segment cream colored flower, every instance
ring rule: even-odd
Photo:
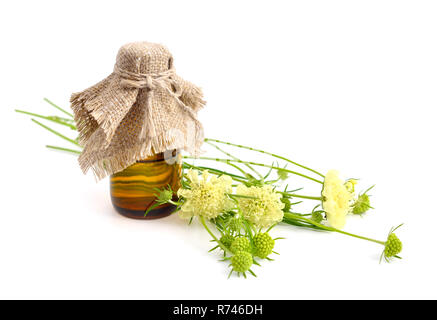
[[[219,177],[212,175],[205,169],[200,177],[198,171],[189,169],[187,173],[190,189],[184,189],[182,188],[178,190],[178,196],[184,198],[185,200],[178,215],[183,218],[190,218],[194,216],[202,216],[208,219],[212,219],[215,218],[224,212],[233,208],[234,204],[232,200],[227,195],[227,193],[232,193],[232,178],[225,175]]]
[[[330,170],[325,177],[322,193],[324,199],[322,203],[324,210],[326,213],[329,224],[333,227],[339,229],[343,228],[346,222],[346,215],[350,212],[351,208],[351,203],[353,199],[353,196],[346,186],[343,180],[339,176],[338,171],[334,170]]]
[[[254,197],[253,199],[249,198],[238,198],[240,208],[245,219],[252,223],[259,228],[267,228],[283,220],[283,214],[284,203],[280,201],[281,195],[275,192],[271,186],[266,186],[258,187],[252,186],[248,188],[244,185],[237,185],[236,194],[239,195]]]

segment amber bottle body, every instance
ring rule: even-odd
[[[170,185],[173,191],[176,193],[180,186],[181,174],[182,169],[179,152],[175,151],[156,154],[140,161],[115,174],[111,175],[110,180],[110,191],[112,203],[117,212],[126,217],[138,219],[154,219],[167,216],[175,210],[175,206],[171,204],[163,204],[153,209],[145,216],[147,209],[155,204],[157,189],[165,188]]]

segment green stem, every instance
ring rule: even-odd
[[[300,195],[296,194],[292,194],[285,192],[276,191],[276,192],[293,198],[293,197],[298,198],[308,199],[312,200],[316,200],[323,201],[323,197],[311,196]]]
[[[68,121],[72,121],[68,119],[55,116],[45,116],[38,114],[33,113],[21,110],[15,109],[16,112],[28,115],[41,118],[47,120],[66,126],[73,130],[77,130],[76,126],[74,126],[73,124],[66,122]]]
[[[236,147],[253,151],[261,153],[280,159],[288,162],[307,170],[312,172],[324,178],[324,175],[315,170],[312,169],[298,163],[286,158],[279,155],[273,153],[267,152],[263,150],[250,147],[232,143],[215,139],[210,139],[206,138],[205,141],[211,141]]]
[[[246,163],[252,165],[258,166],[275,169],[278,170],[282,170],[289,173],[294,174],[313,181],[318,183],[323,184],[323,182],[319,180],[313,178],[297,172],[290,170],[274,166],[267,165],[265,164],[248,161],[237,160],[229,159],[225,159],[206,157],[199,157],[195,158],[195,157],[184,156],[183,158],[188,159],[195,159],[208,160],[225,163],[229,164],[232,162],[242,163]]]
[[[181,203],[173,201],[174,200],[168,200],[168,203],[173,204],[173,205],[178,207],[179,205],[180,207]]]
[[[289,211],[289,213],[295,214],[301,216],[311,216],[312,214],[313,213],[309,213],[303,214],[305,213],[300,213]]]
[[[248,221],[244,219],[243,222],[245,228],[248,234],[251,241],[253,241],[253,236],[252,229],[251,225],[247,222]]]
[[[238,194],[234,194],[226,193],[229,197],[241,198],[250,199],[258,199],[258,197],[243,195]]]
[[[246,176],[245,180],[246,179],[248,179],[247,175],[248,177],[248,175],[245,171],[236,165],[231,163],[227,163],[227,165],[234,167],[236,169],[242,173],[242,174]],[[191,157],[184,157],[183,158],[195,159],[197,158]]]
[[[232,177],[233,179],[234,180],[240,182],[246,182],[247,179],[244,177],[230,173],[218,169],[202,166],[197,166],[190,164],[186,162],[183,162],[183,164],[184,168],[193,169],[200,170],[198,171],[207,170],[212,173],[218,175],[227,175]]]
[[[43,124],[36,120],[32,118],[31,120],[42,127],[58,136],[73,144],[77,146],[80,146],[77,141],[74,140],[69,138],[54,130]]]
[[[244,175],[247,177],[248,175],[245,171],[236,165],[231,163],[226,163],[230,166],[233,167],[239,171]]]
[[[231,253],[221,242],[212,232],[208,227],[205,221],[203,216],[199,216],[199,218],[202,224],[206,230],[216,242],[217,242],[221,249],[222,249],[226,252]]]
[[[54,103],[53,102],[46,98],[43,99],[43,100],[51,105],[65,114],[72,118],[74,118],[74,116],[70,113],[58,106]]]
[[[330,231],[336,232],[353,237],[369,241],[383,245],[385,245],[385,242],[354,234],[347,232],[331,227],[326,226],[322,224],[316,222],[312,220],[296,214],[290,213],[286,212],[288,213],[284,213],[284,217],[287,219],[291,219],[301,221],[303,221],[318,227],[325,230]]]
[[[60,147],[50,145],[46,145],[47,148],[54,149],[56,150],[68,152],[76,154],[81,154],[81,151],[71,149]]]
[[[299,221],[295,219],[291,219],[284,216],[282,222],[285,223],[299,227],[303,227],[312,229],[320,231],[327,231],[323,229],[316,226],[312,224],[307,223],[302,221]]]
[[[227,152],[214,144],[206,140],[205,141],[206,143],[212,146],[221,152],[230,157],[234,159],[235,160],[241,160]],[[251,170],[256,174],[258,175],[258,177],[262,179],[263,177],[262,175],[249,164],[245,164],[245,166]]]

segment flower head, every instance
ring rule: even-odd
[[[288,179],[289,177],[289,173],[286,171],[282,169],[278,169],[277,172],[278,177],[279,179],[284,181]]]
[[[241,251],[249,252],[251,248],[250,242],[248,238],[244,237],[237,237],[232,243],[230,247],[230,251],[234,253]]]
[[[243,226],[243,222],[241,218],[239,217],[231,217],[228,223],[228,227],[231,232],[234,232],[239,233]]]
[[[397,227],[393,229],[389,232],[389,234],[385,243],[385,247],[381,257],[383,256],[386,261],[389,262],[393,258],[401,258],[397,255],[402,251],[402,243],[399,239],[394,232],[398,228],[403,225],[402,224]]]
[[[362,194],[357,198],[353,205],[353,211],[352,209],[353,214],[360,214],[364,213],[370,208],[371,208],[370,204],[370,200],[368,195],[366,194]]]
[[[157,189],[158,192],[156,202],[159,203],[166,203],[171,200],[172,200],[173,196],[173,192],[170,186],[169,187],[161,190]]]
[[[281,199],[281,195],[275,192],[271,186],[267,185],[258,187],[254,186],[248,187],[242,184],[237,186],[236,193],[239,195],[251,197],[252,198],[239,198],[239,205],[244,218],[259,228],[267,228],[281,221],[282,221],[284,214],[282,210],[285,206]]]
[[[343,228],[346,222],[346,215],[350,212],[351,208],[351,203],[353,196],[348,190],[343,180],[339,176],[339,172],[335,170],[331,170],[326,174],[323,186],[322,194],[324,199],[323,198],[322,204],[323,208],[326,213],[329,224],[333,227],[339,229]]]
[[[233,271],[235,271],[243,274],[249,270],[253,263],[253,258],[251,254],[247,252],[243,251],[238,251],[231,259],[231,266],[233,267]]]
[[[253,238],[255,249],[255,255],[262,259],[264,259],[273,252],[273,247],[274,249],[275,242],[268,233],[259,233]]]
[[[178,190],[178,196],[183,198],[184,202],[181,207],[179,214],[182,218],[190,218],[194,216],[202,216],[208,219],[212,219],[215,218],[224,212],[233,208],[234,202],[229,198],[227,194],[232,192],[232,181],[231,177],[224,175],[219,177],[209,174],[208,171],[204,171],[200,177],[197,170],[188,170],[187,174],[190,189],[186,189],[182,188]]]
[[[315,221],[316,223],[320,223],[323,219],[322,211],[313,211],[311,215],[311,220]]]
[[[372,186],[363,193],[359,195],[352,206],[352,213],[355,214],[360,214],[365,213],[369,209],[373,207],[370,204],[370,196],[366,193],[374,187]]]
[[[292,205],[291,202],[288,197],[281,197],[281,202],[285,203],[284,204],[284,206],[283,211],[287,212],[290,211]]]
[[[227,248],[231,248],[230,247],[234,240],[234,237],[232,235],[226,234],[224,235],[220,238],[220,242]]]

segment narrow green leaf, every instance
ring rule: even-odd
[[[74,118],[74,116],[70,113],[60,107],[48,99],[46,98],[43,99],[43,100],[51,105],[65,114],[72,118]]]
[[[77,146],[79,146],[79,143],[76,141],[67,137],[56,131],[47,126],[32,118],[31,120],[42,127],[58,136],[71,143]]]
[[[52,149],[62,151],[68,152],[76,154],[81,154],[81,151],[71,149],[55,146],[50,145],[46,145],[46,147]]]

